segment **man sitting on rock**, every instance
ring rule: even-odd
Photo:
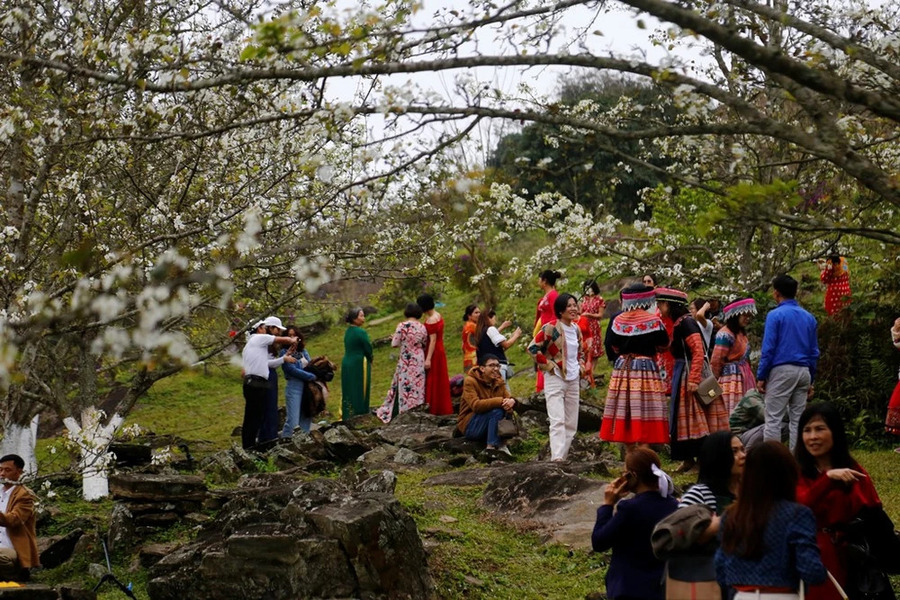
[[[468,440],[482,442],[486,442],[486,449],[503,451],[509,454],[509,450],[502,442],[498,434],[498,423],[510,413],[515,405],[515,401],[507,390],[501,374],[501,364],[498,358],[490,353],[481,356],[478,366],[470,369],[465,379],[459,409],[457,429]]]
[[[0,581],[25,580],[29,578],[29,568],[40,566],[36,542],[34,503],[35,498],[33,492],[23,485],[17,483],[22,475],[25,464],[21,456],[10,454],[0,458],[0,478],[4,482],[0,494]]]

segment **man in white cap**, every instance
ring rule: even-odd
[[[263,422],[270,389],[269,370],[277,368],[285,362],[291,363],[296,361],[289,353],[279,358],[270,358],[269,347],[274,343],[293,345],[297,343],[297,337],[276,336],[285,329],[277,317],[271,316],[253,325],[242,353],[243,394],[245,399],[245,407],[242,428],[242,448],[247,449],[256,445]],[[277,393],[276,395],[276,413],[277,411]]]

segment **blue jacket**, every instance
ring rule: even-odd
[[[812,511],[806,506],[784,500],[777,503],[767,523],[764,535],[765,553],[759,560],[752,560],[725,553],[720,546],[716,553],[715,562],[718,582],[723,586],[744,585],[772,586],[797,590],[801,579],[808,584],[819,584],[824,582],[827,576],[816,540],[816,522]],[[727,511],[723,517],[723,524],[729,515]],[[721,544],[722,527],[718,537]]]
[[[677,509],[678,503],[673,497],[662,498],[658,492],[645,492],[619,502],[613,515],[613,506],[605,505],[599,507],[592,537],[592,548],[599,552],[612,548],[612,555],[606,577],[607,597],[613,600],[622,597],[637,598],[651,600],[664,598],[664,587],[662,583],[664,563],[654,556],[650,541],[652,530],[659,521]]]
[[[789,364],[808,367],[812,381],[814,379],[819,352],[817,337],[817,322],[811,314],[799,306],[796,300],[790,299],[781,301],[778,306],[769,312],[766,317],[761,355],[757,375],[757,380],[768,380],[771,368],[785,364]]]
[[[301,367],[299,362],[295,363],[284,362],[282,367],[288,386],[296,385],[296,382],[307,382],[316,380],[315,375],[305,370]],[[293,356],[299,360],[304,357],[308,363],[310,356],[306,350],[293,353]]]

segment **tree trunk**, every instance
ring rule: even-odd
[[[67,417],[63,420],[71,438],[77,445],[80,453],[79,466],[83,479],[83,499],[90,501],[101,500],[109,495],[108,476],[108,467],[113,458],[108,449],[115,433],[125,419],[119,413],[114,414],[106,425],[102,425],[103,412],[93,407],[83,409],[81,417],[82,426],[72,417]]]
[[[37,473],[37,466],[35,449],[39,418],[36,414],[31,420],[30,424],[25,425],[10,423],[4,427],[3,438],[0,442],[0,456],[11,454],[18,454],[25,462],[25,474],[32,476]]]

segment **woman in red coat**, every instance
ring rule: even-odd
[[[840,528],[850,522],[864,507],[880,506],[881,502],[869,475],[850,455],[843,423],[836,409],[828,403],[810,404],[800,417],[798,428],[801,439],[796,445],[795,454],[802,470],[797,491],[797,501],[811,508],[816,518],[818,543],[823,563],[842,586],[847,584],[847,565],[846,546],[841,538]],[[806,600],[840,600],[841,596],[830,580],[820,585],[811,587],[806,595]]]

